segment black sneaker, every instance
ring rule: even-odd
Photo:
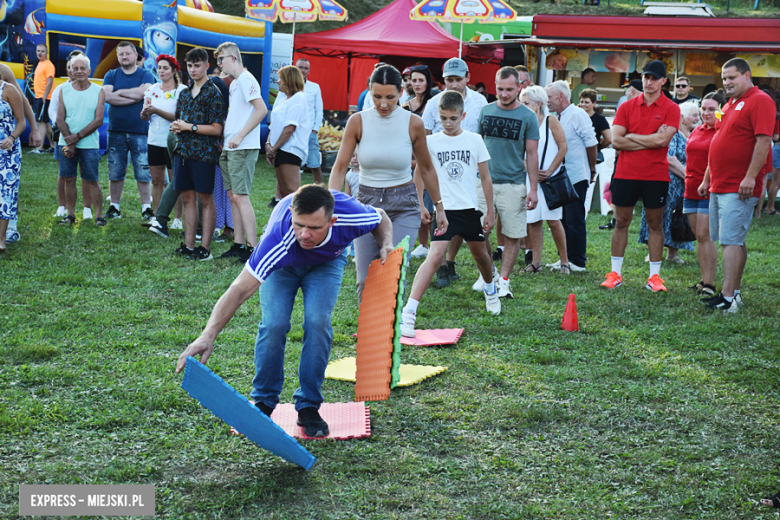
[[[448,261],[447,262],[448,278],[450,282],[455,282],[459,280],[460,280],[459,274],[458,276],[455,271],[455,266],[456,264],[453,260],[452,262]]]
[[[155,217],[154,211],[150,208],[146,208],[142,213],[141,216],[144,221],[148,221],[153,218]]]
[[[174,254],[180,255],[187,256],[191,255],[196,250],[188,248],[183,242],[181,244],[180,242],[180,247],[175,250]]]
[[[267,416],[269,417],[273,414],[274,408],[272,408],[257,400],[254,404],[259,410]]]
[[[718,295],[711,299],[711,300],[707,305],[708,309],[713,310],[721,310],[727,313],[738,313],[738,307],[737,303],[733,300],[730,302],[723,297],[722,293],[718,293]]]
[[[267,207],[273,209],[279,203],[279,199],[277,199],[274,197],[272,197],[270,202],[267,205]]]
[[[438,268],[436,276],[437,276],[435,283],[436,286],[441,288],[450,286],[449,271],[447,265],[443,265]]]
[[[313,407],[309,407],[298,410],[298,416],[297,425],[304,428],[304,435],[314,438],[321,437],[325,437],[329,435],[329,429],[327,424],[321,417],[317,409]]]
[[[237,257],[238,261],[243,264],[247,262],[251,256],[255,248],[247,246],[242,246]]]
[[[493,252],[492,256],[493,262],[501,262],[502,258],[503,250],[501,249],[497,249]]]
[[[110,206],[108,210],[105,214],[105,218],[110,219],[117,219],[121,218],[121,212],[115,206],[111,205]]]
[[[219,256],[218,259],[222,259],[237,258],[240,254],[240,250],[245,246],[242,244],[236,244],[234,243],[229,250]]]
[[[169,230],[166,223],[157,220],[153,220],[148,230],[164,238],[169,238]]]
[[[611,219],[607,224],[600,226],[599,227],[600,230],[611,230],[615,228],[615,219]]]
[[[197,246],[186,258],[190,260],[206,261],[214,259],[209,250],[202,246]]]
[[[524,261],[525,261],[525,265],[532,265],[533,263],[533,253],[530,249],[529,251],[525,252]]]

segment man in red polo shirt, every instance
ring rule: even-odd
[[[665,64],[655,59],[645,65],[642,76],[643,94],[625,102],[619,107],[612,128],[612,147],[620,151],[615,173],[611,182],[612,201],[614,206],[615,226],[611,240],[612,270],[601,285],[611,290],[622,285],[622,264],[628,238],[628,230],[638,198],[642,198],[649,231],[650,276],[646,287],[654,292],[667,291],[659,275],[664,245],[662,223],[669,182],[668,145],[677,131],[680,121],[680,108],[660,91],[667,81]]]
[[[722,109],[722,116],[710,146],[708,170],[698,191],[701,196],[710,191],[710,234],[712,241],[720,241],[722,249],[724,278],[722,291],[714,297],[701,300],[710,308],[735,314],[742,301],[739,289],[747,257],[745,240],[754,210],[762,189],[764,176],[771,168],[771,138],[775,123],[776,106],[770,97],[752,84],[750,67],[746,59],[734,58],[724,64],[721,73],[725,90],[731,98]]]

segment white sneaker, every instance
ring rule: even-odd
[[[61,207],[58,207],[55,214],[53,215],[56,217],[63,217],[67,216],[67,211],[64,206],[59,206]]]
[[[501,304],[497,290],[490,294],[485,290],[484,291],[486,302],[486,307],[487,311],[494,315],[499,315],[501,311]]]
[[[93,217],[93,215],[90,207],[84,207],[83,210],[83,219],[86,220],[91,220]]]
[[[402,336],[412,338],[416,336],[416,332],[414,327],[416,319],[416,314],[414,313],[404,311],[402,314],[402,322],[400,328]]]
[[[545,264],[545,267],[549,268],[553,271],[560,270],[561,266],[561,261],[559,260],[554,263],[550,264]]]
[[[500,278],[497,283],[497,293],[499,298],[505,298],[513,299],[513,295],[510,289],[510,284],[509,280],[505,280],[504,278]]]
[[[428,254],[429,250],[429,249],[421,245],[418,245],[412,252],[411,254],[412,258],[426,258]]]
[[[744,304],[741,294],[742,293],[736,293],[734,297],[734,301],[738,307],[742,307]]]
[[[570,268],[572,272],[586,272],[586,268],[584,267],[577,266],[576,264],[570,262],[569,265]]]
[[[480,273],[478,280],[472,285],[472,290],[477,291],[483,291],[484,287],[484,281]],[[499,279],[499,273],[494,264],[493,269],[493,282],[496,283]]]
[[[172,223],[169,229],[174,230],[182,230],[183,228],[183,224],[181,220],[182,219],[175,218]]]

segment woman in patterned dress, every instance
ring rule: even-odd
[[[6,248],[6,232],[10,220],[16,219],[18,214],[18,194],[21,165],[21,148],[19,137],[26,127],[26,123],[23,112],[23,104],[21,95],[13,88],[5,88],[9,85],[3,81],[0,85],[0,95],[2,99],[0,103],[0,252],[4,252]]]

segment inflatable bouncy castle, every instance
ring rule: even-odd
[[[0,60],[10,67],[22,85],[27,77],[31,86],[36,57],[35,47],[42,42],[48,46],[50,59],[56,67],[55,86],[67,79],[65,64],[68,54],[75,49],[81,49],[91,60],[93,81],[99,84],[108,71],[119,66],[115,50],[118,43],[123,40],[131,41],[144,50],[144,67],[156,75],[155,59],[160,54],[172,54],[182,63],[187,52],[194,47],[202,47],[211,51],[225,41],[235,42],[241,50],[244,66],[260,81],[263,99],[268,103],[271,64],[272,24],[215,13],[208,0],[0,0]],[[101,134],[101,149],[105,142]]]

